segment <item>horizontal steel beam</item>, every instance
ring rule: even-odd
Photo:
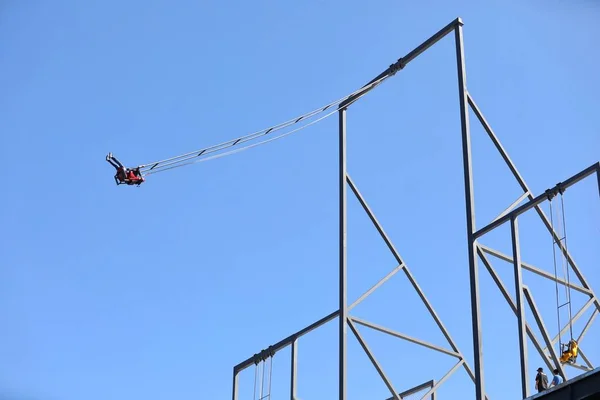
[[[403,69],[406,65],[454,30],[457,25],[464,25],[460,17],[451,22],[403,57],[399,59],[393,64],[369,82],[362,87],[364,88],[379,80],[387,75],[393,74],[399,70]],[[345,108],[355,100],[359,96],[373,89],[373,86],[365,91],[362,91],[355,95],[350,97],[339,105],[339,109]]]
[[[427,388],[431,388],[434,386],[435,382],[434,380],[430,380],[430,381],[424,383],[407,390],[401,393],[399,393],[400,397],[403,398],[419,392]],[[393,400],[393,397],[391,397],[386,400]]]
[[[594,295],[593,291],[586,289],[582,287],[569,282],[561,278],[557,278],[553,275],[547,272],[529,264],[521,262],[522,268],[529,271],[553,281],[557,282],[563,285],[565,285],[575,290],[590,296]],[[478,244],[479,248],[483,251],[495,257],[507,262],[513,263],[513,258],[496,250],[482,244]]]
[[[349,317],[349,319],[356,323],[380,332],[420,345],[428,348],[457,358],[462,359],[461,354],[454,352],[433,344],[412,337],[369,322],[355,317]]]
[[[339,313],[339,310],[337,310],[308,326],[293,334],[273,345],[268,347],[268,348],[273,354],[292,344],[295,340],[337,317]],[[234,373],[236,374],[245,369],[255,364],[257,354],[245,360],[234,367]]]
[[[528,202],[517,208],[500,218],[475,232],[474,236],[476,239],[509,221],[511,218],[516,217],[534,207],[540,204],[548,199],[548,195],[545,193],[539,195]],[[574,175],[565,181],[560,183],[550,190],[562,189],[564,190],[582,180],[592,174],[597,172],[600,167],[600,163],[596,163]]]

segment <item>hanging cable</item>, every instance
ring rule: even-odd
[[[560,193],[561,201],[561,209],[563,224],[564,251],[561,251],[562,255],[563,262],[563,266],[566,271],[566,279],[567,283],[566,288],[567,298],[569,314],[569,318],[570,340],[573,340],[572,315],[571,293],[570,280],[570,268],[568,260],[566,255],[568,254],[567,239],[566,224],[566,220],[564,206],[564,199],[563,192],[561,189]]]
[[[554,189],[546,191],[550,205],[550,219],[553,241],[553,256],[555,276],[557,307],[558,333],[559,348],[561,353],[560,360],[561,363],[575,363],[579,350],[578,342],[573,338],[573,324],[571,299],[570,266],[567,254],[568,254],[566,226],[566,216],[564,202],[564,190],[559,182]],[[564,278],[562,283],[565,287],[565,304],[559,305],[558,276],[555,245],[558,245],[561,255],[561,262],[563,269]],[[568,324],[570,338],[567,345],[563,345],[562,340],[562,330],[560,320],[560,309],[565,306],[568,306],[568,315],[569,319]],[[556,219],[552,205],[552,198],[558,195],[560,193],[561,201],[560,206],[556,210]],[[555,231],[555,219],[559,229]]]
[[[273,357],[272,355],[269,359],[269,377],[268,392],[268,396],[269,400],[271,399],[271,390],[272,384],[271,386],[272,380],[272,373],[273,361]]]
[[[224,150],[259,138],[285,128],[299,123],[324,112],[333,106],[338,105],[351,98],[351,102],[346,107],[353,103],[366,94],[369,90],[378,85],[393,74],[390,73],[342,98],[310,112],[272,127],[215,145],[209,147],[166,159],[145,164],[139,166],[140,170],[144,176],[160,172],[178,167],[195,163],[201,161],[185,162],[193,159],[200,158],[204,161],[221,157],[240,151],[273,141],[310,126],[336,113],[337,109],[325,115],[298,128],[278,136],[274,138],[223,153],[216,156],[206,157],[209,154]]]
[[[552,240],[553,258],[555,279],[556,295],[557,317],[558,328],[559,336],[558,334],[559,342],[559,352],[562,352],[562,344],[560,332],[561,332],[560,315],[559,295],[558,280],[557,266],[556,259],[556,240],[554,235],[552,235]],[[554,214],[552,204],[552,199],[553,198],[549,197],[550,212],[551,226],[552,232],[554,232]]]
[[[255,372],[254,387],[253,396],[253,400],[256,400],[256,391],[257,387],[258,373],[258,364],[255,364]]]
[[[263,361],[261,362],[262,370],[261,382],[260,389],[260,395],[259,400],[262,400],[263,398],[264,377],[265,375],[265,364],[264,366],[265,361]]]
[[[203,162],[231,155],[243,151],[280,139],[298,131],[302,130],[323,120],[339,111],[335,110],[313,121],[293,130],[283,133],[279,135],[257,143],[255,143],[222,153],[208,157],[201,158],[191,161],[174,163],[177,165],[166,166],[160,167],[154,170],[144,173],[144,176],[149,175],[184,166],[201,162]]]

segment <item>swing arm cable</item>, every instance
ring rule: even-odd
[[[564,208],[564,201],[563,194],[564,190],[560,189],[561,201],[561,208],[563,223],[563,235],[565,251],[560,253],[562,253],[563,265],[566,263],[566,276],[567,284],[566,288],[569,314],[569,319],[570,337],[573,341],[572,316],[571,291],[570,288],[570,275],[569,270],[570,268],[569,263],[565,256],[565,253],[568,252],[567,243],[566,220]]]
[[[149,163],[143,164],[138,167],[143,175],[148,175],[166,170],[193,163],[193,162],[184,163],[186,161],[203,157],[209,154],[231,148],[249,141],[254,140],[303,121],[322,113],[334,106],[338,106],[345,102],[349,102],[343,106],[345,108],[359,99],[388,78],[394,75],[394,70],[390,70],[390,72],[373,82],[343,97],[324,106],[302,115],[287,121],[253,133],[215,145],[166,159]],[[322,117],[297,129],[279,136],[277,138],[302,129],[325,118]],[[338,111],[335,108],[334,111],[326,115],[326,117]],[[222,155],[233,153],[234,152],[228,152]],[[249,146],[242,148],[243,150]],[[262,144],[263,142],[257,144]]]
[[[256,400],[256,391],[257,387],[258,373],[258,364],[256,364],[255,367],[255,372],[254,387],[253,396],[253,400]]]
[[[553,258],[555,278],[556,297],[557,315],[559,338],[559,352],[562,352],[562,345],[560,331],[561,330],[560,317],[559,297],[558,280],[557,268],[556,257],[556,242],[553,236],[552,239]],[[553,198],[549,197],[551,228],[554,232],[554,216],[552,204],[552,199]]]

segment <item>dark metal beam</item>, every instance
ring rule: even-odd
[[[398,264],[402,266],[404,263],[395,247],[390,239],[366,202],[364,198],[352,180],[349,175],[346,175],[346,179],[351,189],[370,219],[373,224],[386,244],[388,248],[395,258]]]
[[[482,339],[479,294],[479,282],[476,249],[476,238],[474,234],[476,228],[473,183],[472,169],[468,95],[466,81],[466,73],[462,27],[462,24],[456,24],[455,29],[456,59],[457,65],[459,100],[461,121],[464,185],[466,214],[467,246],[469,266],[471,304],[474,362],[475,378],[475,400],[483,400],[485,396]]]
[[[516,308],[520,356],[520,361],[522,394],[522,398],[528,397],[528,362],[527,341],[525,324],[526,324],[525,310],[523,304],[523,288],[519,238],[518,223],[517,216],[511,217],[511,229],[512,247],[514,262],[514,268]]]
[[[272,352],[275,353],[281,350],[289,345],[295,340],[305,335],[313,330],[330,321],[339,315],[339,311],[337,310],[304,328],[269,347]],[[239,372],[255,364],[256,355],[251,357],[240,363],[234,367],[234,372]]]
[[[238,373],[240,372],[235,369],[237,368],[234,368],[233,373],[233,388],[232,399],[234,400],[238,400]]]
[[[365,88],[373,83],[386,76],[395,74],[399,70],[403,69],[406,65],[454,30],[456,26],[462,26],[464,22],[459,18],[457,18],[451,22],[403,57],[399,59],[393,64],[362,87]],[[345,108],[357,98],[361,94],[366,93],[372,89],[372,87],[364,91],[359,92],[357,95],[350,97],[339,105],[340,108]]]
[[[297,392],[297,347],[298,339],[293,339],[291,346],[291,370],[290,393],[290,400],[296,400]]]
[[[484,128],[500,154],[518,182],[524,192],[531,193],[529,188],[517,169],[515,165],[493,131],[490,125],[484,117],[481,111],[474,101],[471,95],[467,94],[468,101],[471,108],[481,124]]]
[[[567,286],[575,290],[585,294],[589,296],[593,296],[593,291],[590,290],[566,281],[566,279],[558,278],[551,274],[532,265],[522,262],[521,263],[522,268],[538,275]],[[513,258],[497,250],[491,248],[482,244],[478,244],[479,248],[483,251],[495,257],[507,262],[514,263]]]
[[[545,193],[532,199],[528,202],[518,207],[507,214],[475,232],[475,239],[480,237],[508,221],[514,216],[515,217],[523,213],[547,200],[549,196]],[[597,170],[599,163],[596,163],[569,178],[565,181],[557,185],[550,190],[554,190],[559,188],[566,189],[592,174]]]
[[[599,161],[597,168],[596,173],[597,171],[597,179],[598,183],[599,197],[600,195],[600,163]]]
[[[347,396],[347,387],[346,382],[347,370],[347,319],[348,315],[347,304],[347,204],[346,183],[347,171],[346,148],[346,109],[342,107],[339,111],[339,186],[339,317],[339,400],[346,400]]]
[[[528,197],[532,202],[535,198],[532,192],[518,171],[515,165],[510,158],[495,134],[472,98],[471,94],[468,94],[469,103],[474,112],[498,150],[516,179],[523,190],[529,192]],[[538,203],[535,207],[537,213],[558,246],[566,257],[568,262],[584,288],[591,290],[591,287],[560,239],[553,228],[551,223]],[[600,193],[600,161],[594,165],[597,173],[599,195]],[[596,308],[600,311],[600,300],[594,296]]]
[[[445,349],[439,346],[409,336],[392,330],[379,325],[351,316],[349,319],[356,323],[380,332],[411,342],[436,351],[461,359],[462,359],[462,355],[459,353]]]

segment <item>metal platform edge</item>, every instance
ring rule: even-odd
[[[553,387],[545,391],[526,398],[525,400],[531,400],[535,399],[546,400],[585,400],[600,399],[600,367],[593,370],[586,372],[571,379],[555,387]]]

